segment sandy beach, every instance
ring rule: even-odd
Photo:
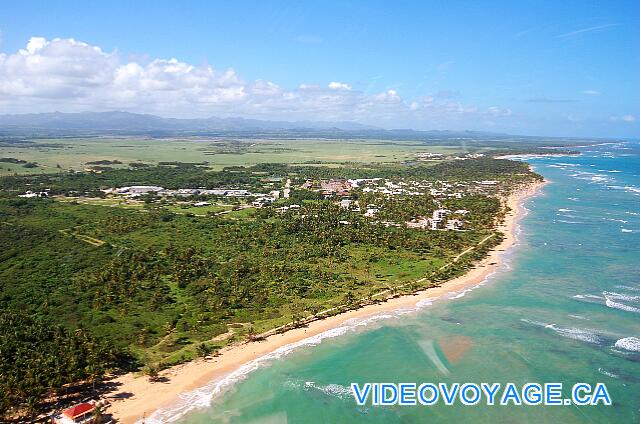
[[[107,397],[111,403],[107,411],[119,422],[126,424],[133,423],[151,415],[157,409],[169,406],[177,401],[180,393],[187,392],[203,386],[212,381],[223,377],[247,363],[270,353],[279,348],[317,335],[340,326],[349,320],[379,314],[383,312],[413,307],[422,300],[435,298],[464,290],[479,284],[502,265],[502,253],[516,242],[516,232],[519,219],[525,214],[524,201],[538,192],[545,183],[541,182],[530,186],[511,195],[507,201],[511,209],[499,229],[505,234],[505,239],[485,259],[463,276],[453,279],[439,286],[421,291],[416,294],[394,298],[382,303],[370,305],[320,320],[311,322],[307,327],[290,330],[284,333],[270,336],[263,341],[239,344],[222,349],[216,357],[208,360],[200,359],[162,371],[159,376],[166,378],[164,382],[150,382],[147,377],[132,373],[121,376],[113,381],[119,385],[118,389]]]

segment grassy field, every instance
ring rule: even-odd
[[[162,162],[208,162],[211,168],[218,169],[233,165],[253,165],[259,163],[304,163],[310,161],[319,161],[331,163],[350,162],[372,163],[399,162],[416,157],[415,152],[458,153],[465,151],[459,147],[432,145],[427,147],[417,142],[369,140],[253,140],[170,139],[121,138],[80,138],[76,139],[37,139],[31,144],[27,143],[0,145],[0,157],[13,158],[38,163],[37,168],[24,168],[22,164],[0,163],[0,175],[28,174],[66,170],[81,170],[93,166],[89,162],[108,160],[123,162],[109,167],[126,167],[132,162],[155,164]]]
[[[203,206],[195,207],[197,206],[188,206],[188,204],[180,205],[182,204],[177,204],[166,207],[166,209],[172,212],[180,214],[193,214],[199,216],[204,216],[210,213],[218,213],[222,212],[229,211],[234,207],[230,205],[218,205],[214,204]]]

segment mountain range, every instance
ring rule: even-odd
[[[59,112],[45,113],[0,115],[0,129],[66,130],[123,131],[141,132],[148,131],[229,131],[292,130],[337,130],[346,131],[379,130],[380,128],[361,124],[354,122],[279,121],[273,121],[241,118],[237,117],[223,118],[214,117],[193,119],[166,118],[148,114],[141,114],[117,111],[103,112],[63,113]]]

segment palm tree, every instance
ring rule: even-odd
[[[159,373],[157,365],[153,364],[149,364],[144,370],[144,373],[148,376],[150,381],[153,382],[157,381],[158,377],[159,377]]]
[[[93,424],[100,424],[102,420],[102,415],[103,413],[102,406],[96,405],[93,411]]]

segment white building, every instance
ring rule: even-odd
[[[153,192],[158,193],[166,190],[162,187],[158,186],[130,186],[128,187],[124,187],[116,189],[116,193],[121,194],[131,194],[129,195],[135,194],[139,195]]]
[[[447,209],[438,209],[434,211],[432,216],[433,218],[433,220],[443,220],[446,215],[451,213],[451,211]]]
[[[364,216],[367,217],[374,217],[375,215],[379,210],[376,208],[368,208],[365,213]]]
[[[23,193],[25,194],[19,195],[19,197],[26,198],[45,197],[49,196],[48,195],[48,193],[44,191],[40,192],[25,191],[27,192]]]
[[[347,209],[350,207],[353,202],[351,199],[342,199],[339,204],[340,206],[341,207]]]
[[[448,230],[461,230],[463,226],[463,221],[456,219],[451,219],[447,221],[446,228]]]

